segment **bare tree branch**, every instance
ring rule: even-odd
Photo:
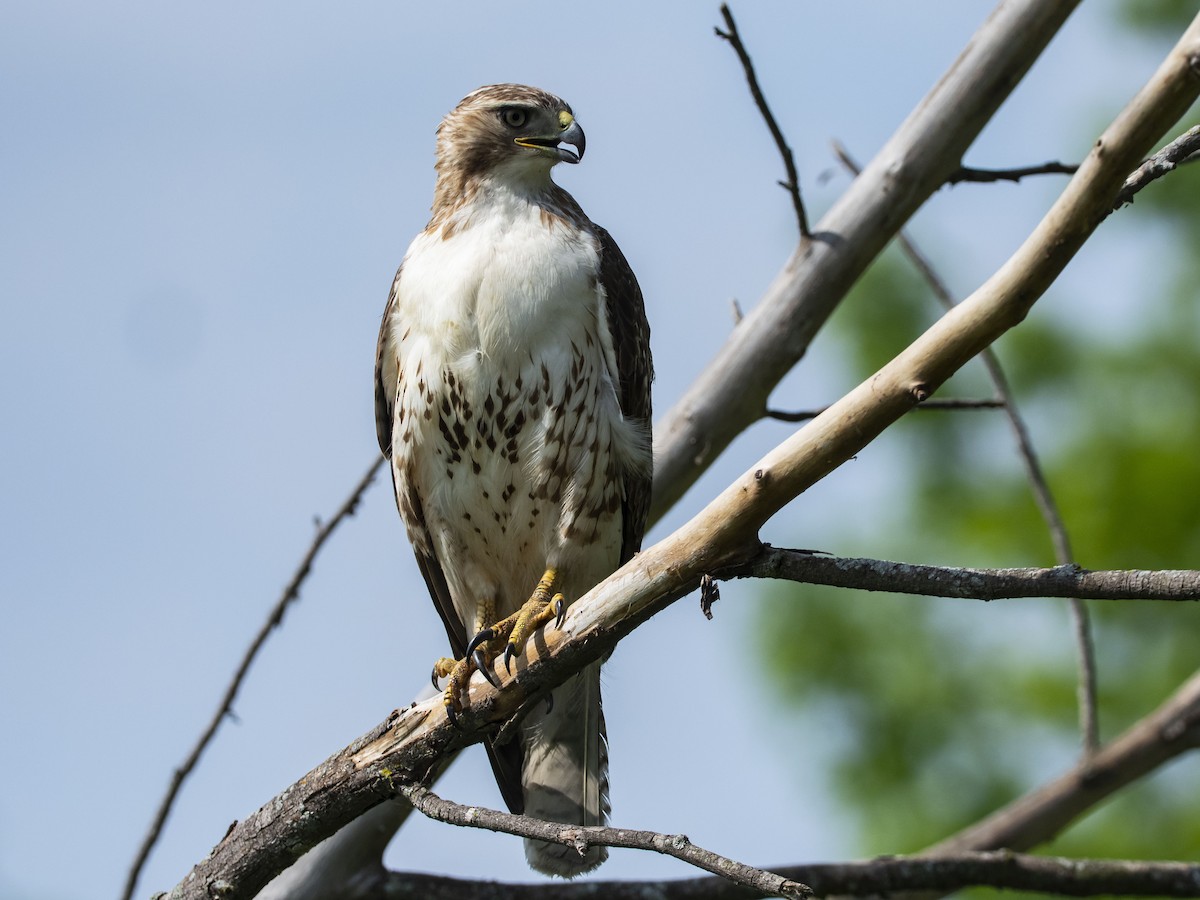
[[[460,716],[461,731],[450,726],[438,698],[400,711],[237,825],[172,893],[172,897],[248,898],[306,850],[379,802],[397,795],[401,785],[421,782],[444,754],[481,738],[483,730],[517,714],[521,704],[601,657],[643,621],[697,587],[702,575],[731,567],[756,555],[759,530],[780,508],[860,450],[1005,331],[1018,323],[1102,220],[1129,170],[1200,94],[1200,81],[1192,75],[1192,60],[1200,56],[1200,16],[1152,78],[1107,129],[1048,214],[1012,258],[976,292],[944,316],[886,366],[763,458],[682,528],[639,555],[568,608],[561,630],[539,632],[518,661],[516,673],[498,690],[481,677],[471,683],[468,707]],[[1158,722],[1155,714],[1092,758],[1074,791],[1077,802],[1056,808],[1076,815],[1085,805],[1196,743],[1196,698],[1189,694],[1171,722]],[[1025,818],[1017,837],[1051,833],[1071,819]],[[1125,766],[1115,764],[1130,742],[1149,747]],[[987,848],[969,844],[934,848],[944,853]],[[1009,834],[1004,827],[974,832],[988,838]],[[1184,687],[1200,694],[1200,677]],[[973,829],[952,840],[969,841]]]
[[[715,34],[729,43],[737,55],[743,67],[751,94],[774,140],[783,161],[788,181],[778,183],[791,195],[800,234],[803,240],[811,237],[806,211],[802,199],[800,184],[793,153],[774,117],[758,82],[751,58],[740,36],[735,21],[727,4],[722,4],[720,10],[726,26],[726,32],[714,27]]]
[[[423,786],[411,785],[401,788],[401,793],[418,810],[431,818],[459,826],[474,827],[573,846],[582,855],[593,845],[653,851],[679,859],[718,875],[759,895],[794,897],[808,897],[813,892],[805,885],[764,870],[740,863],[694,845],[686,836],[597,826],[586,827],[568,826],[473,806],[465,806],[442,799]]]
[[[1080,598],[1106,600],[1200,601],[1200,570],[1156,571],[1132,570],[1090,571],[1071,564],[1049,568],[1003,568],[991,569],[929,566],[872,559],[831,557],[809,551],[763,546],[760,552],[751,558],[713,573],[716,578],[769,578],[861,590],[987,601],[1011,598],[1050,597]]]
[[[1079,0],[1003,0],[968,43],[967,47],[856,180],[813,229],[814,240],[801,242],[758,304],[730,335],[724,346],[655,428],[655,476],[652,521],[673,505],[735,437],[762,416],[768,396],[781,379],[806,352],[809,343],[848,290],[906,220],[959,168],[965,151],[1077,5]]]
[[[1074,896],[1114,895],[1184,897],[1200,897],[1200,865],[1191,863],[1074,859],[1034,856],[1001,851],[976,853],[936,859],[921,857],[887,857],[859,862],[776,867],[783,876],[812,886],[816,896],[844,895],[863,896],[887,895],[899,891],[955,891],[975,886]],[[569,900],[645,900],[748,900],[762,896],[761,892],[715,877],[647,882],[596,881],[568,884],[501,884],[411,873],[391,873],[385,888],[360,900]]]
[[[369,468],[334,515],[324,524],[318,523],[317,531],[301,562],[262,626],[251,642],[224,693],[216,711],[183,763],[173,772],[171,781],[127,876],[122,895],[123,900],[130,900],[135,892],[141,872],[160,835],[182,786],[194,769],[226,717],[232,714],[233,704],[252,664],[273,630],[280,625],[289,606],[299,598],[299,591],[321,549],[343,520],[354,514],[364,494],[382,467],[384,461],[382,455]]]

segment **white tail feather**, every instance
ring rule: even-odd
[[[521,728],[525,759],[522,776],[526,816],[573,825],[606,825],[610,808],[608,794],[608,750],[600,694],[600,667],[598,663],[587,668],[554,691],[554,707],[548,714],[542,708],[530,714]],[[526,857],[532,868],[544,873],[570,878],[595,868],[607,858],[607,847],[591,847],[581,856],[573,847],[532,840],[525,840]]]

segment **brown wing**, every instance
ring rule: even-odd
[[[465,627],[455,611],[447,581],[428,534],[420,495],[410,479],[405,477],[394,459],[391,467],[397,503],[410,535],[418,565],[447,633],[455,659],[461,659],[465,654],[468,640]],[[390,326],[397,300],[400,277],[398,269],[385,309],[378,339],[375,367],[375,410],[378,442],[383,455],[390,459],[393,455],[393,432],[399,367],[397,350],[390,338],[394,330]],[[484,742],[493,772],[507,806],[515,815],[523,812],[521,777],[523,751],[519,741],[513,740],[504,745],[496,745],[489,740]]]
[[[651,388],[654,373],[649,341],[650,332],[640,288],[630,266],[610,234],[600,226],[593,226],[600,241],[600,282],[605,292],[607,321],[611,329],[619,376],[618,399],[624,416],[643,426],[649,442],[652,427]],[[643,471],[626,471],[624,488],[621,563],[628,561],[641,547],[651,499],[652,472],[649,464]]]

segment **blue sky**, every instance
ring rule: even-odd
[[[728,335],[731,298],[751,306],[793,249],[796,235],[777,157],[730,49],[711,35],[718,7],[687,0],[649,4],[154,3],[49,1],[0,9],[0,298],[0,389],[4,426],[0,657],[1,764],[10,777],[0,805],[0,895],[42,900],[115,894],[169,777],[211,712],[236,662],[310,541],[314,516],[330,515],[375,455],[371,373],[378,320],[395,267],[426,218],[433,184],[433,133],[439,118],[476,85],[500,81],[535,83],[568,99],[588,135],[588,159],[557,177],[620,242],[646,293],[657,365],[656,408],[665,411]],[[699,844],[758,865],[840,857],[856,850],[820,782],[822,739],[768,707],[750,633],[754,588],[730,584],[711,624],[685,599],[621,645],[605,673],[615,824],[686,833]],[[334,539],[249,681],[236,712],[185,791],[142,881],[142,895],[174,885],[228,827],[413,696],[445,641],[383,483]],[[814,219],[846,185],[828,148],[835,136],[865,161],[951,62],[992,6],[989,2],[806,1],[734,5],[766,91],[794,149]],[[1086,3],[968,156],[968,163],[1002,165],[1079,158],[1099,126],[1153,71],[1160,49],[1113,31],[1111,2]],[[1016,246],[1062,185],[1061,181],[942,190],[913,226],[965,294]],[[851,538],[856,510],[876,508],[887,495],[887,468],[867,455],[794,503],[763,535],[779,543],[869,554]],[[413,820],[388,853],[392,866],[507,879],[530,879],[518,841]],[[1115,221],[1065,274],[1045,315],[1062,314],[1098,290],[1130,287],[1141,246]],[[739,440],[653,536],[661,536],[788,432],[767,422]],[[781,406],[820,405],[852,384],[833,352],[818,347],[775,396]],[[461,759],[438,790],[462,802],[500,804],[481,752]],[[691,875],[681,863],[616,851],[601,876]],[[1113,302],[1098,317],[1115,326],[1129,308]],[[663,657],[684,660],[684,670],[663,670]],[[737,782],[712,777],[732,762]]]

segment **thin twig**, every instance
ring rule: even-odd
[[[799,179],[793,153],[773,115],[758,82],[752,61],[741,39],[734,19],[728,5],[722,4],[720,9],[727,31],[714,27],[715,34],[730,44],[741,62],[753,98],[775,142],[784,164],[788,181],[779,183],[791,196],[800,233],[803,238],[809,238],[811,234],[801,194]]]
[[[935,859],[916,856],[883,857],[864,861],[805,864],[777,868],[782,875],[812,886],[816,895],[886,896],[905,891],[952,892],[975,886],[1070,896],[1109,895],[1187,897],[1200,897],[1200,867],[1197,863],[1048,857],[993,850]],[[715,877],[654,881],[596,881],[567,884],[501,884],[408,872],[388,874],[387,887],[375,896],[382,899],[465,900],[590,900],[600,897],[612,900],[750,900],[762,894]]]
[[[329,537],[344,519],[353,515],[364,494],[385,462],[381,456],[370,467],[332,518],[320,525],[304,557],[262,626],[248,647],[214,714],[184,762],[173,772],[170,784],[129,872],[122,896],[123,900],[130,900],[135,892],[138,880],[151,851],[157,842],[182,786],[195,768],[225,718],[232,715],[232,707],[250,667],[272,631],[281,624],[286,610],[299,596],[300,587],[308,575],[317,555]]]
[[[1003,407],[1003,401],[996,399],[930,399],[922,402],[914,409],[921,410],[935,410],[939,411],[993,409]],[[828,407],[823,407],[818,409],[795,411],[782,411],[768,408],[764,413],[764,417],[784,422],[798,422],[810,420],[823,413]]]
[[[968,167],[962,167],[948,177],[946,183],[950,185],[967,182],[973,183],[1018,182],[1023,178],[1038,175],[1053,174],[1072,175],[1078,170],[1078,164],[1066,164],[1055,161],[1040,165],[1003,169],[988,169]]]
[[[686,836],[599,826],[570,826],[474,806],[466,806],[443,799],[421,785],[403,785],[398,790],[416,809],[432,819],[460,826],[473,827],[561,844],[575,848],[582,856],[593,845],[653,851],[676,858],[768,896],[807,897],[813,893],[806,885],[727,858],[694,845]]]
[[[1056,563],[1062,567],[1075,563],[1066,528],[1036,452],[1027,426],[1017,407],[1015,398],[998,357],[989,346],[981,352],[980,357],[1009,421],[1033,496],[1050,535]],[[1079,670],[1077,689],[1080,732],[1085,755],[1093,754],[1099,745],[1099,722],[1097,708],[1097,667],[1089,613],[1084,601],[1072,597],[1070,604]],[[901,249],[914,265],[947,311],[957,304],[947,285],[905,232],[901,230],[897,237]],[[835,152],[844,166],[856,176],[861,170],[843,146],[835,141]]]
[[[1200,126],[1196,126],[1173,141],[1153,156],[1144,161],[1141,167],[1133,174],[1114,202],[1114,209],[1130,201],[1141,188],[1182,164],[1194,162],[1200,158]],[[990,169],[962,167],[947,178],[946,183],[952,185],[965,182],[980,183],[993,183],[1001,181],[1018,182],[1024,177],[1049,174],[1073,175],[1078,169],[1078,164],[1066,164],[1055,161],[1033,166],[1004,169]]]

